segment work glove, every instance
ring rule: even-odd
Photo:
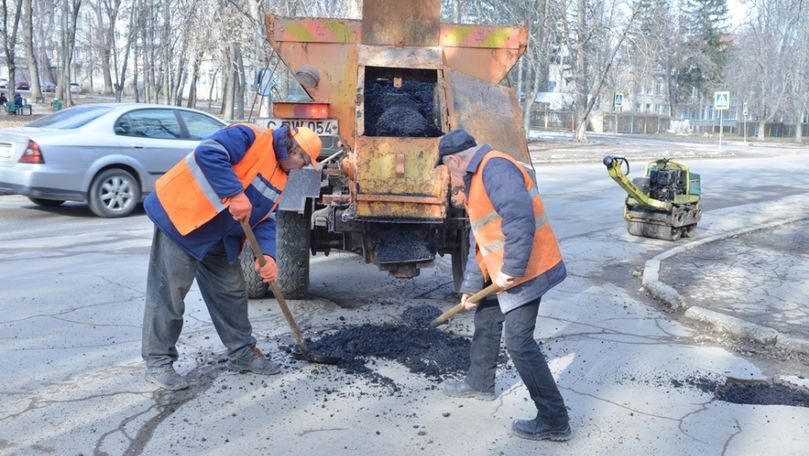
[[[510,287],[514,284],[515,278],[511,276],[500,271],[494,279],[493,282],[501,289],[506,289]]]
[[[267,255],[263,255],[265,262],[265,266],[260,266],[258,260],[255,261],[254,266],[254,270],[258,272],[264,282],[268,283],[275,280],[277,277],[277,266],[275,260],[271,256]]]
[[[249,218],[252,211],[252,204],[244,193],[245,192],[241,192],[233,197],[228,198],[229,206],[228,204],[228,209],[235,221],[240,221],[244,220],[249,222]]]
[[[469,301],[469,298],[473,295],[468,293],[463,293],[461,296],[461,303],[466,311],[471,311],[475,310],[478,306],[478,303],[476,302]]]

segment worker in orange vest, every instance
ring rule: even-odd
[[[465,183],[465,204],[471,228],[469,254],[461,290],[461,301],[467,310],[475,310],[475,328],[470,351],[470,368],[465,378],[459,381],[451,380],[442,384],[442,392],[453,397],[470,397],[482,400],[495,400],[495,375],[502,331],[505,325],[506,348],[528,391],[537,408],[537,416],[529,420],[517,420],[512,425],[512,432],[518,437],[535,440],[569,440],[571,433],[566,406],[540,349],[533,337],[541,296],[566,278],[566,270],[557,241],[549,223],[534,179],[524,166],[509,155],[493,150],[488,144],[478,145],[475,139],[463,129],[456,129],[443,136],[439,143],[439,164],[444,163],[453,177]],[[489,283],[495,283],[501,290],[495,299],[484,300],[479,304],[469,302],[468,298]]]
[[[321,139],[309,128],[267,130],[250,124],[234,124],[220,130],[205,140],[157,181],[155,190],[144,200],[144,209],[155,225],[148,272],[142,343],[142,356],[146,363],[146,379],[164,389],[179,390],[190,386],[185,378],[175,371],[173,364],[178,358],[176,346],[183,325],[184,299],[192,284],[196,280],[218,335],[228,350],[227,369],[270,375],[280,372],[280,368],[257,348],[248,317],[248,299],[245,282],[238,259],[245,234],[241,227],[241,220],[247,221],[253,229],[266,259],[265,266],[253,265],[267,283],[276,277],[275,212],[287,181],[289,171],[310,165],[316,168],[321,146]]]

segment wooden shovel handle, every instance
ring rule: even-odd
[[[280,290],[274,281],[270,281],[270,286],[282,312],[295,339],[303,355],[308,353],[308,349],[294,318],[290,311]],[[266,261],[252,229],[247,221],[241,220],[241,225],[253,252],[260,266],[264,266]]]
[[[459,303],[448,310],[432,321],[431,326],[436,327],[444,323],[465,309],[463,303]],[[487,287],[471,296],[468,301],[476,303],[499,289],[499,288],[494,282]]]

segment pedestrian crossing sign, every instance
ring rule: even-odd
[[[719,110],[725,110],[729,109],[730,103],[730,98],[729,91],[718,91],[714,93],[714,109]]]
[[[616,109],[620,109],[622,107],[623,103],[624,96],[623,92],[617,91],[619,92],[615,92],[614,103],[614,105]]]

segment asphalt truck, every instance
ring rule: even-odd
[[[278,278],[276,282],[286,297],[302,298],[309,284],[309,256],[334,250],[353,252],[397,278],[412,278],[435,261],[436,255],[451,254],[453,278],[457,288],[461,282],[468,249],[468,221],[463,206],[463,182],[454,182],[445,166],[435,167],[439,137],[454,128],[465,128],[477,138],[531,167],[516,91],[500,83],[527,48],[527,28],[518,26],[474,25],[441,23],[440,0],[378,0],[364,3],[362,20],[265,16],[269,43],[313,101],[302,103],[274,103],[271,118],[257,121],[274,128],[282,124],[310,127],[339,148],[325,147],[319,170],[293,170],[276,214]],[[253,254],[245,250],[242,259],[250,297],[263,297],[268,289],[252,269]]]

